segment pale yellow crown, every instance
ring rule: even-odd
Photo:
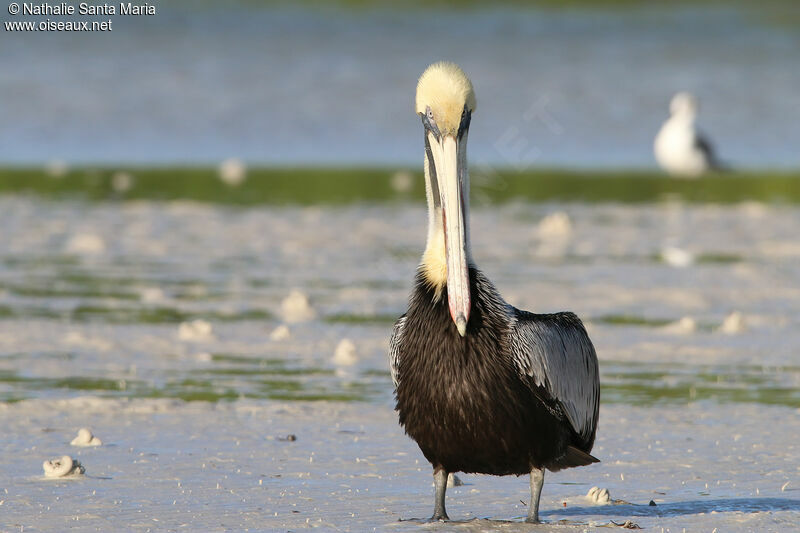
[[[462,112],[466,104],[470,112],[475,110],[476,104],[475,94],[470,80],[459,66],[454,63],[442,61],[430,65],[423,73],[418,82],[416,96],[416,112],[425,114],[429,106],[433,113],[435,121],[442,135],[456,135],[460,124]]]

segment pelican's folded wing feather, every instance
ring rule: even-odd
[[[389,361],[392,380],[395,388],[397,387],[399,380],[398,372],[400,351],[399,347],[402,339],[403,330],[406,320],[406,315],[402,315],[397,321],[394,326],[392,335],[390,339],[389,352]]]
[[[514,309],[510,335],[510,347],[514,363],[520,374],[530,376],[536,386],[544,388],[552,398],[560,403],[574,431],[590,446],[594,439],[599,409],[599,377],[597,357],[593,346],[583,325],[574,313],[563,313],[540,315]]]

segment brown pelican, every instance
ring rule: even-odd
[[[448,473],[459,472],[510,475],[530,474],[531,497],[527,522],[539,522],[538,510],[545,469],[553,471],[598,462],[590,453],[595,438],[599,400],[598,364],[595,351],[580,320],[573,313],[535,314],[507,305],[489,279],[476,268],[471,255],[468,230],[469,184],[466,160],[467,133],[476,102],[472,84],[462,70],[453,63],[441,62],[429,66],[418,81],[415,111],[421,116],[425,138],[424,166],[429,214],[427,242],[407,311],[394,326],[389,355],[400,422],[434,468],[435,504],[432,520],[449,520],[445,510],[445,493]]]
[[[695,124],[698,108],[697,100],[693,95],[687,92],[680,92],[675,94],[670,103],[670,117],[662,126],[657,135],[654,142],[654,154],[658,163],[665,171],[674,176],[691,177],[696,177],[710,170],[721,169],[721,165],[717,161],[711,144],[696,128]]]

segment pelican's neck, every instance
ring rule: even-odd
[[[442,289],[447,285],[447,262],[445,233],[440,199],[436,178],[432,178],[430,170],[431,163],[425,155],[424,166],[428,212],[428,226],[426,246],[422,258],[420,269],[426,280],[435,291],[437,300],[440,296]],[[468,265],[473,266],[470,242],[469,219],[469,189],[466,187],[464,197],[464,231]],[[466,161],[464,160],[461,167],[466,173]]]
[[[446,285],[447,277],[447,271],[445,241],[441,215],[441,208],[432,206],[429,204],[429,220],[427,242],[420,267],[424,275],[426,280],[435,290],[438,298],[442,289]]]

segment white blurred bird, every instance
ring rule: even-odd
[[[696,177],[710,170],[720,168],[714,155],[712,147],[708,140],[697,131],[695,124],[698,107],[696,98],[688,92],[679,92],[672,99],[670,105],[670,117],[663,125],[655,138],[654,147],[654,152],[657,162],[665,171],[674,176],[689,177]]]

